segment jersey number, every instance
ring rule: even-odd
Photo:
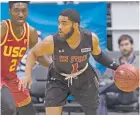
[[[72,73],[74,73],[78,72],[78,63],[74,63],[76,64],[72,64]]]
[[[11,62],[11,65],[9,71],[11,72],[15,70],[16,68],[15,69],[17,62],[16,58],[15,60],[14,58]]]

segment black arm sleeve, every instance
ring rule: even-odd
[[[102,52],[98,55],[93,55],[94,59],[98,62],[111,69],[115,70],[120,66],[115,62],[108,56]]]

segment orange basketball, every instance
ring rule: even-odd
[[[133,65],[129,64],[126,64],[119,66],[119,68],[115,71],[114,80],[117,87],[121,90],[126,92],[130,92],[136,90],[134,89],[138,88],[139,84],[139,74],[138,69],[136,69]]]

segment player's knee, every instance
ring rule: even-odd
[[[59,106],[55,107],[46,107],[46,115],[61,115],[62,113],[62,106]]]

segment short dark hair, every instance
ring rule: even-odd
[[[129,40],[131,44],[133,44],[133,40],[131,36],[127,35],[121,35],[119,38],[118,43],[120,46],[121,41],[125,40]]]
[[[29,1],[10,1],[8,2],[10,10],[12,6],[14,3],[20,3],[18,2],[23,3],[29,4],[31,2]]]
[[[80,14],[75,10],[71,8],[67,8],[69,9],[65,9],[59,14],[62,16],[64,16],[69,17],[67,18],[73,22],[78,23],[80,26]]]

